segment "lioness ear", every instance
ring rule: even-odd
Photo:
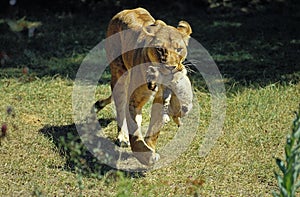
[[[142,29],[137,41],[138,43],[142,43],[146,41],[150,41],[149,42],[153,39],[149,39],[150,38],[148,37],[153,37],[151,38],[155,37],[155,32],[157,31],[157,27],[153,24],[154,25],[150,25],[148,26],[142,27]],[[147,39],[145,38],[149,38]]]
[[[148,36],[155,36],[155,29],[151,26],[146,26],[148,27],[144,27],[142,28],[143,32],[144,33]]]
[[[154,23],[146,27],[143,27],[143,32],[147,34],[145,35],[154,36],[155,36],[155,35],[156,30],[157,32],[158,26],[166,26],[166,23],[161,20],[156,20]]]
[[[149,36],[154,37],[156,32],[162,27],[160,26],[167,26],[166,23],[161,20],[156,20],[154,23],[148,26],[146,26],[142,28],[142,32],[139,37],[138,40],[138,42],[142,42],[145,38],[147,36]]]
[[[183,34],[187,36],[191,36],[189,35],[193,32],[192,31],[191,27],[188,22],[184,21],[180,21],[178,24],[177,28],[178,30],[179,31]]]
[[[186,45],[188,45],[189,39],[190,39],[190,35],[192,32],[191,26],[190,26],[188,22],[184,21],[180,21],[178,24],[177,29],[183,36],[183,39]]]
[[[164,21],[160,20],[156,20],[154,24],[155,26],[160,25],[166,26],[167,25]]]

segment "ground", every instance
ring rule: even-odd
[[[299,15],[291,13],[258,12],[254,14],[242,15],[202,13],[182,16],[169,13],[153,13],[153,17],[161,19],[172,25],[183,19],[188,20],[194,30],[192,36],[202,44],[213,57],[221,72],[226,89],[226,116],[222,134],[208,155],[203,158],[199,157],[199,148],[209,124],[211,112],[210,95],[200,73],[190,71],[189,75],[193,84],[195,96],[200,107],[199,118],[200,123],[196,135],[187,151],[166,167],[138,174],[120,173],[106,166],[102,166],[85,152],[78,138],[72,115],[72,91],[77,70],[86,54],[99,42],[103,39],[110,16],[102,17],[96,14],[89,15],[50,12],[46,15],[30,13],[26,20],[39,21],[43,23],[37,30],[34,37],[28,38],[26,32],[13,33],[3,23],[0,27],[3,32],[0,36],[0,50],[9,57],[1,64],[0,83],[1,96],[0,105],[0,123],[7,125],[7,137],[1,138],[0,159],[0,196],[23,196],[36,195],[59,196],[176,196],[271,196],[271,192],[277,189],[277,183],[273,173],[276,168],[275,157],[284,157],[285,136],[290,132],[292,122],[300,101],[300,75],[299,56],[300,44]],[[109,138],[113,140],[117,131],[112,108],[106,107],[98,114],[98,118]],[[103,98],[110,94],[108,70],[100,79],[95,98]],[[158,151],[174,136],[175,124],[165,125],[159,140]],[[143,113],[147,117],[148,110]]]

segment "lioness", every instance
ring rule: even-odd
[[[155,151],[156,142],[159,135],[159,131],[162,125],[163,88],[161,84],[157,86],[150,82],[146,82],[147,69],[150,65],[158,68],[161,73],[169,74],[183,70],[184,66],[182,63],[185,59],[187,55],[187,46],[192,30],[189,24],[184,21],[180,21],[177,28],[167,25],[163,21],[154,19],[147,10],[140,8],[122,11],[113,17],[108,26],[106,44],[106,51],[108,62],[110,63],[111,79],[111,87],[116,108],[119,134],[117,140],[120,145],[130,143],[131,149],[135,157],[144,165],[152,165],[158,160],[159,156]],[[149,127],[145,139],[141,132],[142,112],[142,108],[152,95],[154,98]],[[99,110],[111,102],[111,95],[109,98],[97,101],[94,106]],[[172,100],[176,99],[176,95],[172,96],[170,104],[172,105]],[[113,39],[108,38],[113,37]]]

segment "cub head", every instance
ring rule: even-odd
[[[179,21],[177,28],[167,25],[161,20],[157,20],[154,24],[144,27],[140,36],[138,42],[143,43],[144,47],[144,53],[148,58],[149,62],[153,63],[153,66],[159,66],[162,73],[168,74],[171,72],[181,71],[184,67],[182,63],[185,59],[187,55],[187,48],[190,36],[192,30],[189,24],[185,21]]]

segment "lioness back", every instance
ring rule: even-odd
[[[152,24],[156,21],[155,20],[150,14],[148,11],[142,8],[135,8],[137,9],[128,10],[124,10],[119,13],[113,17],[109,25],[107,36],[109,36],[113,34],[127,29],[140,30],[142,27],[147,26]]]
[[[155,20],[148,11],[142,8],[137,8],[130,10],[124,10],[119,13],[112,18],[108,26],[107,33],[107,37],[110,37],[110,39],[108,39],[106,44],[107,58],[109,62],[116,60],[116,58],[122,54],[123,56],[129,50],[136,48],[137,41],[140,36],[140,33],[143,27],[153,24]],[[130,58],[123,58],[125,65],[123,64],[126,68],[125,70],[130,69],[133,59],[132,54]],[[111,37],[112,35],[116,34],[115,36]]]

